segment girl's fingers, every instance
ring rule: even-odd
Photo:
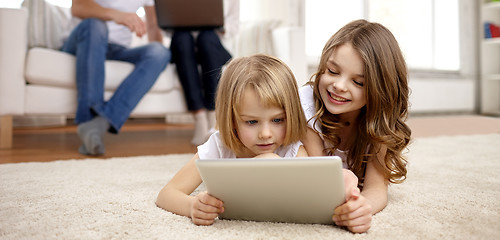
[[[367,224],[365,225],[361,225],[350,227],[348,227],[349,230],[354,233],[363,233],[368,231],[371,226],[371,224]]]
[[[214,212],[206,212],[198,210],[199,211],[194,211],[192,215],[192,218],[195,219],[212,220],[218,217],[218,213]]]
[[[212,206],[208,206],[200,203],[201,204],[194,204],[196,205],[192,207],[194,208],[192,211],[191,216],[192,222],[196,224],[197,225],[209,225],[213,224],[215,218],[217,218],[219,213],[218,214],[217,208],[216,208]]]
[[[358,233],[362,233],[368,231],[371,225],[372,216],[372,212],[370,204],[365,204],[351,212],[343,214],[334,215],[332,218],[336,225],[341,226],[346,226],[351,232]]]
[[[205,192],[198,194],[192,207],[192,211],[191,216],[193,223],[200,225],[209,225],[213,224],[214,220],[218,215],[224,211],[223,205],[221,201],[211,196],[208,193]]]
[[[204,192],[199,195],[199,201],[204,204],[207,205],[213,206],[219,208],[221,208],[223,205],[222,201],[210,195],[206,192]]]
[[[346,197],[346,202],[347,202],[351,200],[357,200],[360,196],[360,191],[358,187],[355,187],[351,188],[351,189],[347,191],[347,193],[345,197]]]
[[[334,209],[334,215],[341,215],[349,213],[354,211],[361,207],[363,203],[362,199],[358,198],[351,198],[350,200],[343,204],[339,206]]]
[[[338,214],[334,214],[332,218],[334,222],[335,221],[346,221],[355,219],[360,218],[360,217],[369,215],[371,220],[371,211],[372,213],[371,206],[369,205],[363,205],[357,208],[352,211],[348,211],[343,213]]]
[[[211,225],[213,224],[215,220],[213,219],[204,219],[192,218],[192,222],[197,225],[205,225],[203,226]]]
[[[354,226],[365,225],[370,223],[373,215],[369,214],[354,213],[351,215],[346,215],[338,216],[338,218],[334,218],[334,220],[337,225],[344,226]]]
[[[217,207],[210,205],[208,205],[201,203],[196,206],[197,210],[207,213],[213,213],[217,214],[222,213],[223,209],[222,207]]]

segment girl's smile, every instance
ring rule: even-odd
[[[348,102],[352,100],[350,100],[345,98],[335,94],[336,93],[328,92],[329,98],[330,96],[330,101],[335,104],[343,104]]]

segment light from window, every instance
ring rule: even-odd
[[[1,1],[0,4],[0,8],[20,8],[21,6],[22,0],[10,0],[8,1]]]
[[[459,52],[459,35],[458,0],[421,0],[417,1],[405,0],[370,0],[368,9],[370,21],[378,22],[390,29],[397,39],[404,54],[409,67],[415,69],[454,70],[459,70],[460,65]]]
[[[435,6],[435,13],[434,17],[435,21],[435,33],[434,38],[435,46],[434,59],[435,68],[446,70],[460,70],[460,37],[459,30],[460,32],[459,15],[459,0],[434,0]]]
[[[72,4],[72,1],[70,0],[44,0],[54,5],[62,7],[70,8]]]
[[[3,8],[20,8],[24,0],[5,0],[0,2],[0,7]],[[70,0],[44,0],[47,2],[53,5],[69,8],[72,4],[72,1]]]
[[[447,70],[456,71],[460,68],[459,23],[459,0],[371,0],[367,1],[317,0],[306,0],[306,18],[305,22],[306,34],[306,54],[310,57],[318,58],[325,43],[329,37],[341,27],[352,20],[361,18],[366,15],[369,21],[378,22],[387,27],[395,36],[402,50],[408,65],[412,69],[437,70]],[[363,14],[366,9],[367,14]]]
[[[306,55],[316,58],[320,56],[323,48],[328,39],[338,30],[350,21],[363,18],[363,0],[352,0],[348,1],[342,0],[305,0],[305,19]]]

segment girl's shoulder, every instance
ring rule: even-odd
[[[302,103],[309,102],[315,103],[314,102],[314,95],[313,86],[308,84],[308,85],[303,86],[299,88],[299,96]]]
[[[215,131],[204,144],[198,146],[197,148],[200,159],[213,159],[228,158],[232,158],[236,157],[235,153],[225,146],[221,138],[219,131]]]
[[[302,87],[299,89],[299,95],[301,104],[306,117],[306,119],[308,119],[313,116],[316,111],[315,107],[314,98],[314,93],[313,88],[311,85],[307,85]]]
[[[302,146],[303,145],[301,141],[296,141],[298,142],[295,142],[285,146],[282,146],[275,151],[276,154],[281,157],[296,157],[298,153],[300,146]]]
[[[307,123],[309,127],[316,130],[316,131],[321,132],[321,129],[319,123],[315,121],[316,108],[315,104],[313,86],[311,85],[305,85],[299,89],[299,94],[302,107]]]

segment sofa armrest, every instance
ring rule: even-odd
[[[296,78],[299,87],[306,83],[309,79],[309,76],[307,76],[307,66],[305,48],[305,32],[304,28],[296,27],[280,27],[272,30],[272,36],[273,48],[275,55],[287,64],[292,70]]]
[[[24,69],[27,47],[27,24],[28,14],[26,9],[0,8],[0,40],[0,115],[19,115],[24,113],[25,88],[26,84],[24,77]]]

